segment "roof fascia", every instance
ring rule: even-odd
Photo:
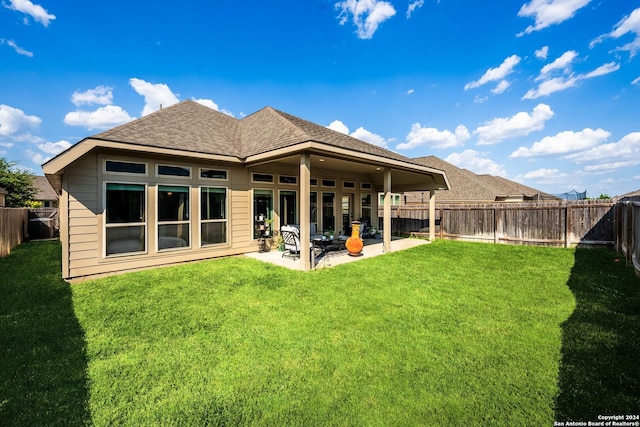
[[[239,164],[243,162],[238,157],[194,152],[177,149],[172,149],[157,147],[153,147],[141,145],[89,138],[84,140],[42,165],[43,170],[45,174],[55,174],[59,173],[68,165],[95,148],[101,148],[118,149],[152,154],[169,155],[199,159],[220,161]]]
[[[324,154],[344,159],[357,160],[373,165],[389,167],[402,170],[432,175],[438,175],[442,177],[447,190],[451,187],[444,171],[424,166],[389,158],[342,148],[314,141],[307,141],[301,143],[271,151],[250,156],[245,159],[247,165],[253,165],[276,160],[280,158],[286,157],[306,151]]]

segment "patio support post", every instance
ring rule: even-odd
[[[300,251],[300,255],[304,270],[307,271],[311,269],[311,263],[310,224],[310,156],[307,152],[300,155],[300,209],[300,240],[301,246]]]
[[[435,239],[435,189],[431,187],[430,191],[429,206],[429,240],[432,241]]]
[[[383,222],[383,248],[385,252],[391,252],[391,201],[392,197],[391,192],[391,168],[384,168],[384,199]]]

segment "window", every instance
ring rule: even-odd
[[[179,186],[158,185],[158,190],[158,250],[185,247],[190,246],[189,201],[189,187]]]
[[[201,168],[200,171],[200,178],[208,179],[227,180],[228,174],[229,173],[225,170],[213,169],[205,169]]]
[[[394,206],[398,206],[402,204],[402,201],[401,194],[393,193],[391,195],[391,205]],[[384,193],[378,193],[379,195],[379,204],[380,206],[384,206]]]
[[[363,183],[365,182],[361,183],[361,189],[364,190],[371,190],[372,188],[372,184],[370,183]]]
[[[253,173],[252,176],[252,181],[254,182],[269,183],[273,183],[274,181],[273,174],[272,174]]]
[[[316,192],[311,192],[310,195],[310,222],[312,223],[316,223],[317,225],[318,219],[318,193]]]
[[[201,206],[200,229],[201,246],[224,243],[227,241],[227,192],[225,188],[202,187],[200,200]]]
[[[157,165],[157,176],[163,176],[182,177],[189,178],[191,175],[191,168],[189,167],[180,166],[162,165]]]
[[[293,184],[293,185],[297,184],[297,177],[295,176],[288,176],[280,175],[279,178],[279,183],[284,184]]]
[[[254,190],[253,195],[253,214],[255,218],[261,215],[268,219],[272,219],[273,201],[273,191],[269,190]],[[260,236],[260,231],[254,226],[254,239],[258,239]]]
[[[343,181],[343,188],[346,189],[355,189],[355,182],[349,181]]]
[[[295,191],[280,191],[279,194],[280,221],[280,225],[292,225],[298,223],[297,208],[297,195]]]
[[[322,225],[323,231],[335,230],[335,216],[334,212],[335,198],[335,193],[322,193]]]
[[[318,184],[318,179],[316,178],[311,178],[310,181],[310,185],[313,186],[317,186]]]
[[[105,234],[105,250],[107,255],[142,252],[146,251],[146,185],[136,184],[106,183],[105,218],[106,227]]]
[[[335,180],[327,179],[322,179],[322,186],[326,187],[330,187],[332,188],[336,186],[336,184]]]
[[[371,223],[372,197],[371,194],[361,194],[361,218],[369,223],[370,225]]]
[[[138,174],[142,175],[146,174],[146,163],[127,162],[110,160],[105,160],[105,172],[110,173],[133,174]]]

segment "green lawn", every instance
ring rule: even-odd
[[[640,282],[612,251],[541,248],[439,241],[432,244],[315,272],[291,271],[242,257],[229,258],[122,275],[70,285],[59,279],[60,249],[58,242],[28,242],[17,247],[10,256],[0,260],[0,425],[299,425],[401,425],[553,425],[553,420],[595,420],[598,414],[636,414],[640,405]]]

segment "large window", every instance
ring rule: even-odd
[[[158,185],[158,250],[183,247],[188,247],[190,243],[189,204],[189,187],[183,186],[176,186]]]
[[[279,195],[280,209],[280,225],[289,225],[298,224],[297,207],[297,195],[295,191],[280,191]]]
[[[322,225],[323,231],[335,231],[335,215],[334,211],[335,201],[335,193],[322,193]]]
[[[372,195],[368,193],[361,193],[361,218],[369,224],[371,224],[372,201]]]
[[[201,187],[201,221],[200,225],[201,229],[201,246],[224,243],[227,241],[227,192],[225,188]]]
[[[105,214],[106,222],[105,238],[106,255],[141,252],[146,251],[146,189],[145,185],[137,184],[107,183],[106,188]]]
[[[257,189],[253,191],[253,213],[255,218],[261,215],[268,219],[272,219],[273,203],[273,190],[259,190]],[[260,231],[254,226],[254,239],[260,238]]]

